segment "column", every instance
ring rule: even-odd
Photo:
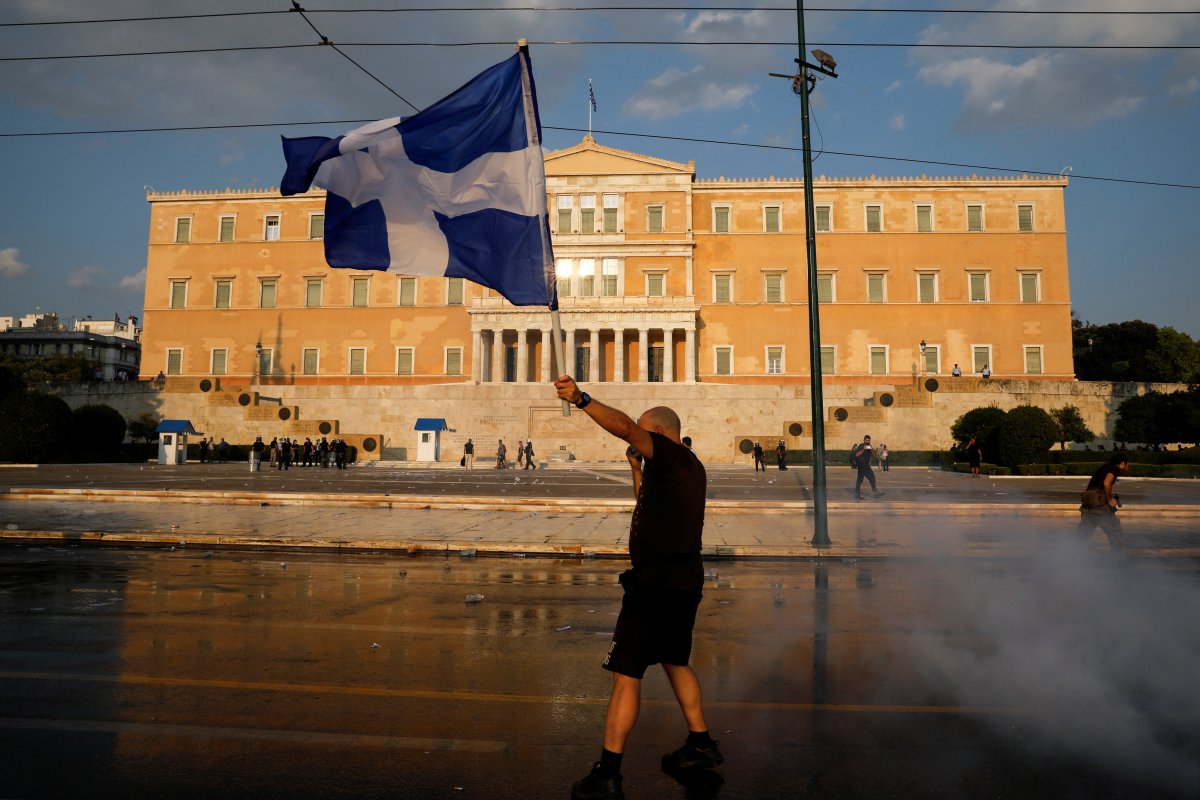
[[[671,328],[663,328],[664,346],[663,381],[668,383],[674,381],[673,374],[674,365],[673,362],[673,338],[674,330]]]
[[[692,327],[685,329],[685,380],[694,383],[696,378],[695,330]]]
[[[527,329],[517,328],[517,383],[523,383],[528,382],[529,361]]]
[[[648,380],[648,329],[644,328],[639,328],[638,333],[638,358],[637,381],[645,384]]]
[[[589,342],[590,346],[589,371],[588,381],[591,383],[597,383],[600,379],[599,365],[600,361],[600,334],[598,328],[593,327],[590,332],[590,338]]]
[[[477,329],[472,331],[472,347],[471,378],[473,382],[480,382],[482,379],[482,331]]]
[[[566,338],[566,343],[564,349],[564,358],[566,373],[574,378],[577,382],[585,379],[581,376],[575,375],[576,367],[576,359],[575,355],[576,341],[576,333],[575,329],[569,329],[565,332]]]
[[[614,382],[620,383],[624,381],[625,357],[625,340],[623,328],[617,327],[614,331]]]
[[[493,329],[492,358],[492,363],[491,378],[492,382],[504,382],[504,369],[505,363],[503,341],[503,329]]]
[[[558,376],[552,376],[552,333],[550,329],[541,329],[541,374],[543,383],[552,381]]]

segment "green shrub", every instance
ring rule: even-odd
[[[62,399],[39,392],[24,392],[11,394],[0,401],[0,460],[19,463],[36,463],[66,460],[70,433],[71,409]]]
[[[7,366],[0,365],[0,400],[11,394],[15,394],[25,391],[26,386],[20,375],[11,368]]]
[[[120,413],[111,407],[103,404],[81,406],[72,412],[70,425],[72,451],[78,461],[105,461],[117,459],[126,431],[126,422]]]
[[[1000,425],[997,436],[998,456],[996,460],[1003,465],[1011,467],[1028,464],[1045,463],[1048,450],[1057,441],[1058,427],[1048,413],[1036,406],[1022,405],[1010,410]]]
[[[953,440],[961,446],[965,446],[973,436],[982,449],[985,458],[996,459],[999,446],[998,439],[999,427],[1008,414],[997,406],[987,406],[973,409],[960,416],[951,427],[950,433]]]

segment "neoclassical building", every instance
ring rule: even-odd
[[[221,378],[248,385],[385,385],[546,382],[552,376],[550,318],[545,309],[512,306],[489,290],[457,279],[408,277],[378,271],[330,270],[322,257],[324,194],[318,190],[286,199],[273,190],[184,191],[152,192],[141,375],[186,379]],[[546,154],[547,185],[568,369],[588,383],[781,384],[807,382],[810,371],[803,182],[795,178],[699,179],[694,166],[606,147],[587,136],[579,145]],[[1073,377],[1063,177],[873,177],[814,179],[821,326],[820,363],[826,384],[877,384],[960,370],[966,377],[988,367],[995,378],[1068,379]]]

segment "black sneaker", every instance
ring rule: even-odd
[[[678,770],[707,769],[715,767],[723,763],[723,757],[718,748],[717,740],[712,740],[712,744],[707,749],[700,749],[690,744],[686,744],[674,752],[666,754],[662,757],[662,765],[664,770]]]
[[[596,762],[590,772],[572,786],[571,800],[624,800],[625,796],[622,787],[622,776],[601,773],[599,769],[600,763]]]

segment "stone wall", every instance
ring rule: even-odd
[[[257,387],[211,384],[207,392],[188,379],[172,379],[160,389],[147,382],[86,384],[53,387],[73,407],[91,403],[110,404],[130,420],[147,411],[160,418],[189,419],[198,430],[236,443],[252,441],[254,436],[318,437],[324,427],[359,447],[368,437],[379,445],[361,457],[367,460],[408,461],[416,458],[417,433],[412,429],[418,417],[444,417],[451,431],[443,432],[441,461],[457,461],[468,437],[473,438],[482,462],[502,438],[514,456],[516,440],[532,437],[539,460],[618,461],[623,448],[575,409],[565,418],[551,386],[538,384],[458,384],[411,386],[281,386]],[[894,451],[945,448],[949,443],[949,428],[958,416],[972,408],[994,404],[1005,409],[1028,403],[1050,410],[1070,404],[1079,407],[1089,427],[1103,439],[1110,435],[1121,401],[1150,390],[1175,391],[1182,385],[1030,380],[986,380],[967,378],[939,378],[934,392],[917,383],[824,386],[827,448],[844,449],[868,434]],[[793,450],[812,447],[809,385],[654,384],[596,384],[595,398],[635,416],[647,408],[664,404],[677,410],[699,453],[710,463],[739,463],[746,460],[737,447],[743,439],[759,440],[770,451],[781,437]],[[789,429],[798,422],[799,436]]]

